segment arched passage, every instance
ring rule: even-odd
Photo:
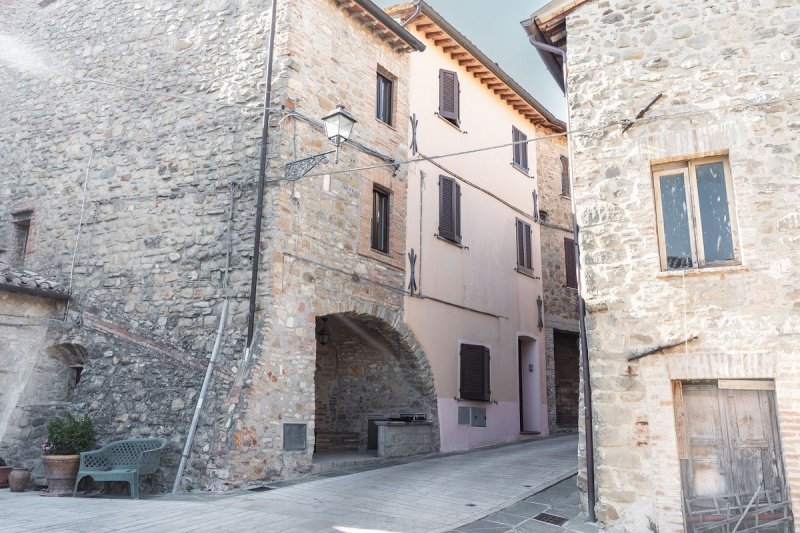
[[[315,415],[316,453],[351,451],[367,452],[378,448],[378,422],[396,420],[399,424],[392,429],[399,432],[400,419],[410,414],[425,419],[430,436],[432,449],[438,449],[439,441],[436,402],[432,371],[424,354],[410,331],[400,321],[389,321],[371,315],[345,311],[317,318],[317,330],[326,329],[330,337],[323,346],[318,335],[315,380]]]

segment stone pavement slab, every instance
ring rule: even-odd
[[[575,473],[577,435],[568,435],[464,453],[412,459],[380,468],[356,469],[347,475],[313,476],[294,484],[276,483],[277,488],[263,492],[240,492],[222,497],[205,493],[146,498],[141,500],[106,498],[43,498],[32,492],[16,493],[0,490],[0,532],[27,532],[228,531],[244,529],[266,531],[365,533],[369,531],[400,532],[433,532],[478,527],[474,522],[508,507]],[[548,503],[526,502],[524,512],[531,511]],[[487,522],[488,530],[495,530],[495,522]]]
[[[588,523],[580,507],[580,494],[576,484],[576,476],[571,476],[500,511],[490,514],[475,522],[457,528],[452,533],[494,532],[501,533],[597,533],[600,529],[594,524]],[[543,521],[540,512],[566,520],[562,525],[556,525]]]

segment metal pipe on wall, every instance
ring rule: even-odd
[[[593,426],[592,399],[587,340],[585,321],[585,302],[581,288],[581,267],[579,237],[579,226],[577,220],[576,203],[574,191],[574,168],[572,147],[571,126],[568,87],[568,70],[567,55],[565,51],[559,48],[536,40],[535,36],[529,33],[529,42],[538,50],[560,55],[564,61],[562,70],[566,112],[566,131],[568,154],[568,170],[573,219],[573,236],[575,252],[577,287],[577,306],[579,326],[580,350],[580,359],[582,371],[584,410],[584,435],[586,451],[587,491],[587,518],[589,522],[596,522],[595,505],[596,501]]]
[[[246,348],[248,352],[252,351],[252,344],[254,333],[256,302],[258,283],[258,272],[260,264],[260,246],[263,211],[263,200],[266,175],[267,150],[269,137],[270,103],[272,96],[272,84],[274,49],[274,40],[276,31],[276,22],[277,0],[272,0],[272,7],[270,33],[268,52],[264,112],[260,158],[259,177],[257,194],[256,215],[254,243],[250,293]]]

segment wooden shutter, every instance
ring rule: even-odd
[[[467,344],[462,344],[460,350],[460,399],[483,401],[490,401],[491,392],[490,389],[490,350],[486,346]]]
[[[526,171],[528,170],[528,159],[527,140],[527,136],[515,127],[512,125],[512,142],[516,144],[513,145],[513,161],[515,165]]]
[[[439,176],[440,202],[439,236],[457,243],[461,243],[461,229],[460,186],[454,179],[444,176]]]
[[[566,272],[566,286],[572,288],[577,288],[577,275],[576,271],[575,248],[573,239],[565,238],[564,239],[565,270]]]
[[[516,238],[517,260],[517,266],[523,269],[532,270],[532,245],[531,228],[530,224],[526,223],[518,219],[516,221]]]
[[[439,113],[442,118],[451,120],[458,126],[460,111],[460,103],[459,101],[460,91],[458,79],[456,72],[440,69],[439,74]]]
[[[562,167],[561,178],[562,195],[569,197],[571,196],[571,192],[569,172],[569,161],[567,157],[561,156],[560,158]]]
[[[524,246],[525,248],[525,265],[524,265],[527,269],[532,270],[532,241],[531,243],[532,235],[531,228],[529,224],[523,223],[524,229],[523,227],[525,240]]]

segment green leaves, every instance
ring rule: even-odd
[[[64,417],[55,417],[49,420],[47,424],[48,441],[51,446],[45,450],[47,455],[76,455],[81,452],[93,449],[95,442],[95,435],[92,420],[85,413],[81,419],[77,419],[70,413],[66,413]]]

